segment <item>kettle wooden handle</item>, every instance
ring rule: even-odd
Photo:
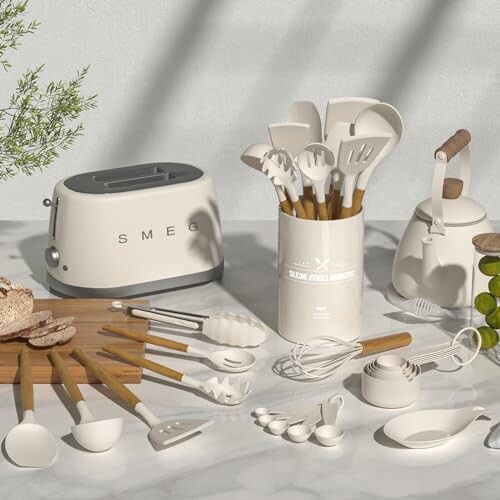
[[[404,347],[410,345],[412,341],[411,333],[407,332],[399,333],[367,340],[359,342],[363,349],[361,355],[364,356],[375,354],[393,349]]]
[[[471,135],[469,131],[465,129],[460,129],[437,149],[434,154],[435,158],[439,160],[438,155],[441,152],[445,154],[447,158],[447,161],[449,161],[470,143],[471,139]]]

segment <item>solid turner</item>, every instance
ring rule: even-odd
[[[112,301],[112,307],[133,316],[165,323],[172,327],[179,327],[178,331],[192,333],[202,333],[215,342],[240,347],[251,347],[259,345],[266,340],[268,329],[266,325],[258,319],[240,314],[225,312],[217,312],[209,316],[177,311],[155,307],[149,307],[139,304],[125,304],[120,301]]]
[[[131,364],[145,368],[182,383],[203,393],[213,400],[221,404],[228,405],[235,405],[239,404],[246,399],[250,391],[248,382],[243,382],[239,379],[226,377],[220,382],[215,376],[207,381],[201,381],[170,368],[166,366],[131,354],[121,349],[111,346],[104,346],[103,350]]]
[[[82,364],[92,372],[97,378],[125,401],[133,408],[135,412],[142,416],[151,429],[148,436],[153,443],[162,447],[169,445],[201,431],[211,425],[214,421],[208,420],[189,419],[162,421],[146,407],[137,396],[114,376],[110,373],[98,362],[94,360],[78,347],[75,347],[72,352]]]

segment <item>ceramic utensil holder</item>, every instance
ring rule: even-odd
[[[350,341],[359,337],[361,332],[361,305],[363,278],[363,249],[364,227],[363,213],[344,219],[321,221],[301,219],[287,215],[280,210],[279,221],[279,289],[278,330],[281,336],[292,342],[304,342],[313,337],[324,335],[332,336],[346,341]]]

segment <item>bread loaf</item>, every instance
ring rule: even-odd
[[[22,318],[9,323],[7,325],[0,329],[0,339],[1,341],[15,338],[34,330],[48,323],[52,320],[52,314],[50,310],[46,310],[38,312],[32,313]]]
[[[12,282],[8,279],[4,277],[0,277],[0,329],[6,325],[13,322],[28,316],[33,312],[33,295],[31,290],[20,286]]]

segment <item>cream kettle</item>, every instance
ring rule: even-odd
[[[432,197],[421,202],[416,208],[399,244],[393,264],[392,275],[393,285],[397,292],[408,299],[422,297],[442,307],[465,307],[470,305],[473,279],[486,282],[478,284],[480,290],[487,286],[486,278],[478,273],[473,277],[473,251],[472,238],[478,234],[493,231],[485,210],[480,204],[468,197],[471,170],[469,145],[471,137],[467,130],[462,129],[444,143],[435,153],[435,167],[432,186]],[[460,152],[460,178],[445,178],[446,169],[449,161]]]

